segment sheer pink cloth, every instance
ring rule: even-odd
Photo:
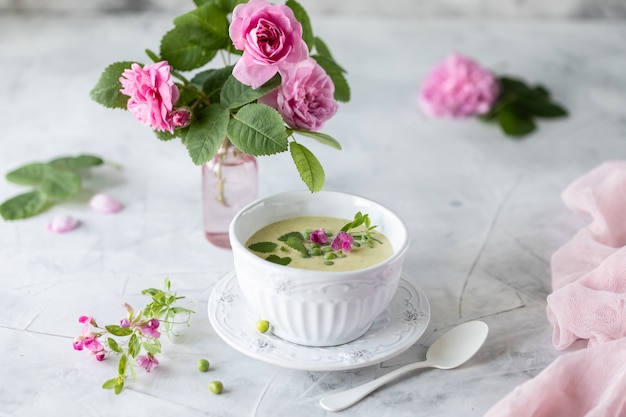
[[[564,190],[562,197],[567,207],[576,212],[587,213],[592,217],[592,222],[552,255],[552,275],[553,293],[548,296],[547,317],[554,327],[553,342],[556,349],[566,349],[577,340],[587,340],[587,348],[562,355],[535,378],[519,386],[489,410],[485,417],[507,416],[558,417],[601,417],[626,416],[626,161],[608,161],[575,181]]]

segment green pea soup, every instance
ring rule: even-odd
[[[286,219],[270,224],[256,231],[246,242],[245,246],[249,247],[260,242],[272,242],[276,244],[276,249],[270,252],[258,252],[250,250],[254,254],[264,259],[271,255],[283,258],[290,258],[289,267],[311,270],[334,271],[351,271],[366,268],[378,264],[393,255],[393,248],[388,238],[376,230],[373,237],[380,242],[373,242],[373,248],[363,243],[360,247],[353,245],[351,250],[346,252],[340,251],[334,251],[330,250],[330,244],[342,227],[351,221],[350,220],[332,217],[316,216],[301,216]],[[304,257],[300,251],[289,246],[285,242],[277,240],[282,236],[294,232],[299,232],[306,237],[306,231],[310,231],[323,228],[330,235],[326,244],[319,247],[322,254]],[[352,234],[358,234],[361,228],[357,228]],[[330,252],[335,255],[325,255]],[[356,238],[354,242],[360,242]]]

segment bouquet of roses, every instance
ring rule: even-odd
[[[143,65],[132,61],[117,62],[107,67],[91,93],[92,99],[106,107],[127,109],[142,123],[151,127],[160,140],[181,139],[194,163],[200,165],[210,160],[230,143],[243,153],[258,156],[277,154],[288,150],[302,179],[311,192],[320,191],[324,182],[324,172],[320,163],[310,150],[295,140],[294,132],[341,150],[339,142],[329,135],[319,132],[325,122],[337,112],[338,102],[349,102],[350,92],[344,70],[336,63],[325,43],[313,34],[308,14],[296,0],[288,0],[285,5],[275,5],[262,0],[194,0],[197,8],[174,19],[174,27],[161,38],[159,54],[145,50],[152,63]],[[218,54],[222,56],[225,66],[218,68],[208,65]],[[188,71],[196,71],[191,76],[182,74]],[[234,56],[236,63],[229,63]]]

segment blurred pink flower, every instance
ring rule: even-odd
[[[336,113],[338,106],[334,98],[334,84],[322,67],[311,57],[297,65],[290,66],[281,70],[282,82],[279,87],[258,100],[260,103],[268,105],[274,108],[279,112],[290,127],[316,131],[322,128],[323,124]]]
[[[452,54],[435,66],[424,81],[418,99],[421,109],[429,117],[452,117],[456,118],[474,116],[488,112],[498,97],[500,91],[500,87],[494,75],[475,61],[460,54]]]
[[[166,60],[152,64],[146,65],[142,68],[139,64],[132,64],[130,69],[125,70],[119,80],[122,85],[121,93],[129,96],[127,107],[138,121],[158,131],[168,131],[173,134],[174,126],[170,113],[179,96],[179,89],[174,83],[171,76],[171,68]]]
[[[78,224],[77,220],[71,216],[63,215],[62,216],[58,216],[53,219],[47,226],[47,230],[54,233],[64,233],[73,230]]]
[[[153,354],[149,353],[146,355],[140,355],[138,356],[136,361],[138,365],[146,370],[146,372],[150,372],[153,368],[159,365],[159,361],[155,358]]]
[[[326,243],[327,241],[327,237],[324,229],[317,229],[310,233],[309,237],[312,243]]]
[[[122,205],[118,200],[111,196],[107,194],[100,193],[93,196],[90,201],[90,205],[93,209],[102,213],[109,214],[116,213],[122,209]]]
[[[354,239],[351,235],[345,232],[340,231],[331,243],[331,248],[334,250],[342,250],[347,252],[351,250]]]
[[[308,47],[302,39],[302,27],[295,17],[292,10],[285,5],[274,5],[262,0],[251,0],[247,3],[238,5],[233,11],[232,21],[229,27],[229,35],[235,47],[240,50],[244,51],[242,56],[233,69],[233,76],[242,83],[255,89],[262,85],[275,75],[284,66],[298,62],[308,57]]]
[[[188,126],[191,122],[191,117],[192,113],[189,109],[185,108],[180,108],[173,111],[170,115],[172,123],[174,127],[184,127]]]

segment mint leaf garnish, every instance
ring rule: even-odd
[[[263,253],[267,253],[272,252],[277,248],[277,244],[273,242],[258,242],[252,244],[248,246],[249,249],[255,252]]]

